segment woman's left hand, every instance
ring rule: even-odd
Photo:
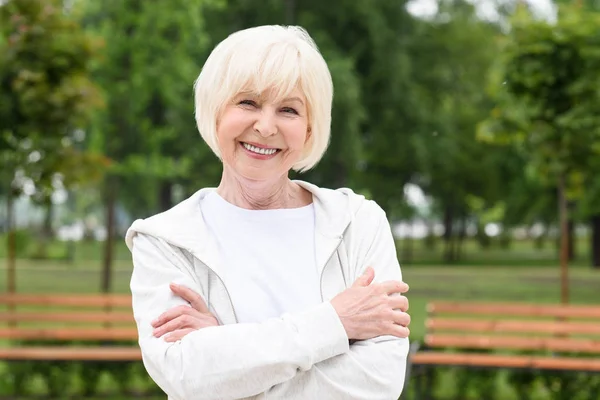
[[[174,342],[179,340],[193,331],[212,326],[218,326],[219,324],[215,316],[211,314],[201,296],[192,290],[184,286],[171,283],[170,287],[174,294],[186,300],[189,304],[175,307],[165,312],[152,322],[154,336],[159,337],[166,335],[163,339],[167,342]]]

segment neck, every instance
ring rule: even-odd
[[[297,184],[291,181],[287,176],[283,176],[267,181],[253,181],[233,174],[225,167],[223,172],[221,181],[217,189],[217,193],[228,202],[240,208],[260,210],[271,209],[296,208],[308,205],[312,202],[312,195]]]

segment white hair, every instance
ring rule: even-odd
[[[323,156],[329,144],[333,90],[332,78],[326,63],[309,34],[302,27],[273,25],[250,28],[233,33],[215,47],[208,58],[194,84],[195,98],[195,117],[198,129],[203,139],[217,156],[221,158],[217,136],[217,123],[224,106],[242,91],[251,91],[258,94],[271,91],[278,101],[286,97],[296,88],[302,91],[307,100],[308,122],[310,135],[300,160],[291,167],[297,171],[305,171],[315,166]]]

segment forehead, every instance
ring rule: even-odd
[[[254,87],[245,87],[240,90],[235,97],[244,96],[250,96],[258,98],[265,101],[281,102],[284,101],[297,101],[304,104],[306,101],[306,97],[303,91],[299,88],[292,88],[289,90],[283,90],[280,88],[270,88],[262,89]]]

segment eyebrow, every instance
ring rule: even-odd
[[[282,103],[283,102],[289,102],[294,101],[298,102],[303,105],[304,105],[304,103],[302,99],[298,97],[291,97],[293,98],[289,98],[283,99]]]

